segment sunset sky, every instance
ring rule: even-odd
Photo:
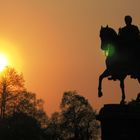
[[[45,108],[48,114],[58,110],[61,99],[64,91],[75,90],[80,94],[87,98],[93,107],[99,110],[99,108],[108,103],[117,103],[120,101],[121,93],[119,86],[119,82],[108,81],[107,79],[103,81],[103,88],[104,96],[100,100],[97,96],[98,77],[105,70],[105,57],[103,53],[100,49],[100,42],[99,33],[101,25],[105,26],[107,24],[112,27],[117,31],[119,27],[124,26],[124,22],[123,20],[124,16],[128,14],[133,17],[133,23],[140,27],[140,0],[0,0],[0,53],[4,53],[7,57],[9,61],[9,65],[13,66],[18,71],[23,73],[26,84],[28,90],[36,93],[38,98],[42,98],[45,102]],[[140,90],[140,86],[136,80],[130,79],[129,77],[125,80],[127,101],[134,98]]]

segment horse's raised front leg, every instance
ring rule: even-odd
[[[102,80],[106,77],[110,75],[108,70],[107,69],[99,76],[99,80],[98,91],[98,97],[99,97],[103,96],[102,89]]]
[[[120,81],[120,85],[122,93],[122,101],[121,99],[120,104],[125,104],[125,96],[124,83],[124,79],[123,79],[121,80]]]

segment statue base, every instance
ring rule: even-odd
[[[102,140],[140,140],[140,104],[130,105],[111,104],[110,104],[106,105],[104,105],[103,109],[102,107],[97,118],[101,123],[101,134]]]

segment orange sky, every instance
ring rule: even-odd
[[[27,89],[35,93],[46,102],[45,107],[47,112],[51,113],[58,110],[61,98],[64,91],[71,90],[75,90],[88,99],[95,109],[99,109],[103,104],[110,103],[115,103],[119,102],[121,94],[118,82],[104,80],[103,85],[104,96],[100,99],[97,96],[97,90],[98,78],[99,76],[105,68],[105,62],[104,64],[105,57],[100,49],[100,43],[99,34],[100,26],[108,24],[109,25],[117,30],[121,26],[123,26],[123,19],[124,15],[129,14],[133,16],[133,22],[140,27],[140,17],[139,12],[140,0],[71,0],[0,0],[0,50],[8,55],[11,63],[18,71],[23,72]],[[140,87],[137,81],[128,78],[125,83],[126,83],[127,100],[134,98],[139,91]]]

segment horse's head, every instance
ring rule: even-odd
[[[112,50],[113,51],[115,49],[117,38],[117,34],[114,29],[113,29],[109,27],[108,28],[108,24],[106,27],[101,27],[100,33],[101,43],[101,49],[105,51],[107,52],[105,53],[109,53],[108,50],[110,49],[110,54]]]

